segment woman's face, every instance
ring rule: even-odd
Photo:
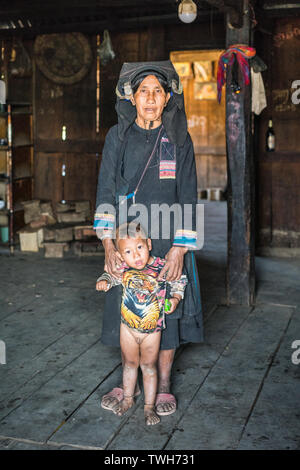
[[[162,86],[158,80],[154,75],[149,75],[142,81],[138,89],[135,94],[131,98],[132,104],[136,106],[137,114],[137,122],[142,124],[143,122],[147,122],[156,121],[156,125],[152,126],[155,127],[161,122],[161,117],[164,109],[170,97],[170,94],[165,92]]]

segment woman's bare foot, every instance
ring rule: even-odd
[[[113,412],[119,416],[121,416],[125,413],[133,406],[134,402],[134,398],[132,397],[124,397],[124,399],[113,408]]]
[[[154,410],[154,405],[144,405],[144,411],[145,421],[146,425],[154,425],[160,422],[160,419]]]

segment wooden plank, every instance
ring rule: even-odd
[[[69,250],[69,244],[64,242],[46,242],[44,243],[45,253],[45,258],[63,258],[65,252]]]
[[[227,184],[227,162],[226,155],[222,156],[217,156],[209,155],[207,163],[208,163],[207,188],[221,188],[225,189]]]
[[[43,239],[43,232],[42,228],[26,228],[19,231],[20,246],[21,250],[21,251],[38,252],[40,247],[42,247]]]
[[[34,296],[35,288],[27,288],[27,297],[25,290],[22,294],[28,301],[33,296],[33,301],[28,305],[11,314],[8,320],[1,324],[1,335],[7,346],[7,363],[5,368],[0,368],[1,396],[0,415],[1,419],[11,412],[58,373],[91,347],[94,343],[98,343],[96,356],[105,358],[104,346],[99,345],[99,317],[98,310],[103,304],[104,298],[95,291],[86,296],[87,285],[82,292],[77,287],[64,287],[60,283],[58,288],[51,281],[50,275],[47,293],[42,292],[38,297]],[[55,265],[48,259],[45,270],[49,276],[51,270],[48,263]],[[83,278],[88,275],[81,264]],[[39,330],[39,334],[32,336],[32,330]],[[4,434],[5,425],[3,423],[0,434]],[[95,366],[95,375],[100,374]],[[114,354],[110,351],[113,360]],[[108,359],[108,368],[110,364]],[[117,356],[119,362],[119,354]]]
[[[206,60],[211,61],[215,61],[219,59],[220,55],[223,51],[218,49],[213,49],[211,50],[207,50],[203,51],[199,50],[187,51],[175,51],[171,53],[171,60],[175,62],[190,62]]]
[[[76,320],[71,323],[68,329],[55,327],[50,325],[48,338],[43,334],[40,341],[35,341],[31,346],[27,344],[18,343],[18,351],[16,355],[9,346],[9,341],[14,340],[16,333],[5,328],[5,338],[7,342],[7,364],[8,368],[5,374],[5,385],[3,382],[1,393],[1,404],[0,419],[3,418],[22,403],[44,384],[45,384],[61,370],[69,364],[96,341],[99,335],[97,328],[97,320],[95,316],[90,313],[84,318],[76,315]],[[23,310],[23,313],[30,321],[32,314],[40,303],[37,301],[25,310]],[[40,308],[40,318],[37,323],[38,327],[43,327],[45,323],[41,316],[45,316],[46,312],[45,308]],[[59,322],[59,312],[51,312],[55,321]],[[17,314],[9,320],[16,321]],[[21,356],[27,354],[27,361]],[[84,342],[84,334],[87,336]]]
[[[94,239],[96,240],[81,241],[77,241],[72,244],[73,249],[75,254],[78,256],[96,256],[94,255],[104,256],[105,254],[104,249],[102,245],[99,241],[99,239]]]
[[[246,320],[244,324],[236,333],[226,347],[205,381],[194,396],[190,395],[191,402],[166,447],[167,450],[182,449],[221,450],[236,449],[243,432],[243,428],[255,404],[266,374],[273,361],[277,349],[283,335],[289,323],[293,309],[270,306],[256,307]],[[297,405],[294,402],[293,409]]]
[[[195,22],[191,24],[185,25],[181,23],[173,26],[169,26],[167,30],[165,47],[167,52],[192,49],[196,50],[203,49],[219,49],[225,47],[225,24],[223,16],[216,17],[216,13],[215,12],[214,17],[213,30],[208,22],[204,21],[200,24]]]
[[[26,315],[33,315],[32,310],[27,312],[26,306],[40,298],[41,303],[45,302],[45,308],[40,315],[45,315],[45,322],[47,318],[46,312],[59,310],[67,301],[69,294],[80,307],[84,316],[89,310],[89,303],[93,298],[98,305],[94,305],[93,310],[101,309],[101,297],[93,290],[94,284],[104,268],[97,258],[97,263],[93,263],[93,257],[80,260],[80,284],[77,279],[78,271],[73,269],[74,258],[65,258],[63,263],[60,263],[59,276],[57,269],[57,259],[46,259],[38,255],[30,254],[30,262],[26,262],[25,253],[15,258],[13,264],[11,257],[1,256],[1,272],[5,273],[5,279],[1,279],[2,287],[0,294],[1,307],[0,312],[0,322],[16,314],[18,321],[28,323]],[[37,304],[36,315],[31,326],[34,332],[34,322],[38,323],[39,319],[38,310],[43,305]],[[74,314],[68,321],[66,328],[71,325],[70,321],[76,320]],[[67,289],[66,287],[75,286],[75,293]],[[28,358],[28,352],[25,352],[20,358]],[[65,322],[57,320],[61,328]],[[1,337],[3,330],[2,322],[0,323]],[[92,285],[91,295],[86,295],[90,290]],[[49,324],[45,328],[45,332],[49,329]],[[17,349],[13,357],[17,357]],[[41,262],[44,268],[39,267]],[[9,367],[7,363],[5,370]]]
[[[65,211],[67,212],[61,212],[57,214],[57,216],[58,222],[63,223],[82,223],[86,221],[87,219],[86,213],[84,212],[79,213],[77,212]]]
[[[165,26],[159,26],[154,29],[151,24],[148,28],[147,55],[147,61],[158,61],[165,60],[165,52],[164,48],[165,44]]]
[[[74,239],[77,240],[83,240],[87,239],[91,237],[95,237],[96,236],[95,231],[92,225],[80,225],[74,227]]]
[[[63,183],[64,185],[64,199],[67,201],[74,201],[78,200],[78,188],[80,188],[80,199],[90,201],[91,212],[93,213],[95,204],[96,196],[97,163],[97,155],[70,153],[65,154],[61,153],[54,154],[37,152],[35,160],[35,172],[36,176],[35,189],[35,197],[42,199],[50,199],[54,208],[63,198]],[[66,176],[62,177],[62,165],[66,164]]]
[[[164,444],[172,433],[190,400],[191,396],[205,378],[224,349],[227,343],[241,325],[249,313],[250,308],[233,306],[229,309],[225,307],[220,307],[207,319],[205,344],[188,346],[176,360],[174,365],[173,384],[173,390],[178,400],[178,413],[162,419],[161,423],[156,427],[145,426],[143,412],[143,399],[139,396],[136,409],[121,418],[116,417],[112,413],[102,409],[99,405],[99,401],[102,394],[110,390],[112,386],[117,386],[121,371],[110,380],[104,383],[97,393],[97,399],[94,394],[90,396],[88,401],[72,416],[73,420],[70,420],[56,432],[52,439],[55,443],[71,443],[79,445],[90,445],[113,449],[136,449],[138,441],[140,450],[153,449],[162,449]],[[106,425],[110,419],[110,426]],[[87,416],[91,417],[87,421]]]
[[[135,421],[131,418],[128,422],[111,443],[108,449],[134,449],[135,441],[139,441],[142,449],[163,449],[177,428],[181,436],[181,419],[184,416],[192,398],[206,378],[211,374],[231,339],[234,336],[248,316],[251,309],[247,307],[238,308],[234,307],[229,308],[223,307],[218,307],[210,317],[205,325],[205,343],[200,345],[189,345],[182,353],[175,362],[172,377],[172,390],[177,400],[177,413],[161,419],[157,436],[154,440],[153,437],[153,431],[143,425],[143,406],[139,406]],[[189,432],[186,432],[186,439],[189,440],[190,436]],[[182,449],[181,445],[177,442],[177,449]],[[193,440],[188,444],[193,448]],[[142,423],[137,427],[137,422]],[[199,419],[195,415],[195,420]]]
[[[268,164],[264,162],[260,162],[258,166],[257,173],[257,199],[258,203],[257,212],[257,220],[259,226],[257,230],[257,242],[258,246],[267,246],[271,244],[272,236],[272,164]]]
[[[300,179],[300,162],[287,163],[283,160],[280,162],[272,162],[272,233],[273,235],[272,240],[275,246],[300,246],[300,187],[299,183]]]
[[[102,347],[98,339],[94,336],[94,345],[86,344],[87,331],[83,332],[85,338],[80,339],[80,332],[77,332],[78,338],[78,342],[81,346],[78,356],[72,358],[70,363],[65,366],[41,387],[36,387],[36,391],[30,396],[17,408],[0,421],[0,434],[12,437],[21,437],[34,440],[45,441],[52,435],[59,426],[65,423],[67,418],[80,406],[114,368],[118,367],[120,363],[120,357],[114,354],[107,348]],[[99,370],[99,357],[104,367]],[[78,370],[87,372],[84,374],[78,375]],[[119,421],[116,416],[116,421]]]
[[[267,65],[268,69],[263,74],[267,96],[268,107],[263,112],[259,118],[259,126],[258,165],[261,176],[258,182],[260,188],[258,200],[259,212],[257,223],[257,230],[261,247],[270,253],[276,247],[291,246],[293,254],[296,232],[300,233],[298,212],[299,202],[299,175],[300,171],[299,160],[300,135],[298,131],[299,126],[300,106],[292,102],[292,94],[297,90],[292,88],[292,84],[297,78],[299,58],[299,40],[297,32],[300,26],[300,19],[296,15],[289,18],[285,17],[273,19],[271,35],[264,35],[263,41],[258,38],[257,45],[257,52]],[[272,116],[276,139],[275,152],[265,152],[265,136],[269,120]],[[288,256],[288,249],[284,250]],[[268,236],[263,236],[266,232]]]
[[[136,411],[142,400],[141,396],[137,397],[135,406],[130,409],[126,415],[119,417],[108,411],[101,408],[100,404],[102,396],[120,383],[121,377],[121,367],[118,367],[99,387],[95,392],[90,395],[88,399],[72,416],[62,427],[55,432],[48,442],[58,444],[73,444],[81,446],[88,446],[105,449],[111,440],[131,417],[135,416]]]
[[[250,123],[251,107],[251,91],[250,86],[244,86],[240,69],[239,72],[239,80],[242,91],[237,95],[231,88],[232,67],[228,66],[226,82],[226,135],[228,179],[228,244],[227,283],[227,304],[245,304],[250,305],[254,304],[255,290],[254,245],[254,172],[250,141],[251,137]],[[230,28],[227,23],[227,46],[238,43],[249,44],[250,38],[250,9],[248,0],[244,0],[244,10],[248,12],[244,16],[244,26],[239,30]]]
[[[292,318],[269,372],[264,381],[262,390],[255,405],[254,409],[245,428],[237,449],[242,450],[298,450],[300,436],[299,431],[299,427],[295,421],[295,414],[299,400],[299,378],[298,371],[300,365],[292,362],[292,354],[297,352],[292,346],[296,338],[300,338],[300,319],[299,310],[295,309]],[[300,354],[297,354],[297,360]]]

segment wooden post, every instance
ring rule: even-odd
[[[228,67],[226,83],[226,136],[227,158],[228,192],[228,253],[226,278],[227,290],[227,304],[238,304],[253,305],[255,298],[254,235],[254,168],[251,141],[251,86],[243,84],[242,76],[239,70],[239,84],[242,90],[238,95],[230,88],[232,72],[232,67]],[[233,44],[243,44],[250,45],[250,38],[251,34],[249,12],[249,0],[244,0],[244,7],[243,26],[239,29],[235,29],[229,24],[227,16],[226,43],[227,48]]]

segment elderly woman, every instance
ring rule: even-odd
[[[166,317],[166,329],[163,330],[158,363],[158,391],[156,401],[156,411],[158,415],[168,415],[176,411],[176,399],[170,392],[170,375],[176,349],[180,344],[191,342],[203,342],[202,312],[198,276],[193,252],[197,247],[196,214],[197,193],[196,174],[193,145],[187,129],[182,88],[178,75],[170,61],[159,62],[125,63],[122,68],[116,90],[118,123],[110,129],[106,137],[99,176],[94,227],[105,248],[105,271],[116,277],[121,276],[118,270],[120,260],[113,241],[115,227],[132,217],[134,209],[139,210],[142,204],[147,210],[146,220],[142,221],[142,225],[147,226],[149,236],[152,240],[152,255],[166,258],[167,261],[160,277],[170,281],[179,279],[183,271],[187,276],[188,280],[185,297],[173,314]],[[117,287],[106,293],[106,298],[101,341],[110,346],[119,346],[120,308],[122,289]],[[170,218],[170,235],[166,238],[164,216],[157,212],[157,207],[171,208],[174,204],[181,208],[188,207],[191,211],[188,223],[182,224],[180,217]],[[113,410],[123,398],[122,384],[102,397],[101,407]],[[136,396],[141,392],[137,387]]]

